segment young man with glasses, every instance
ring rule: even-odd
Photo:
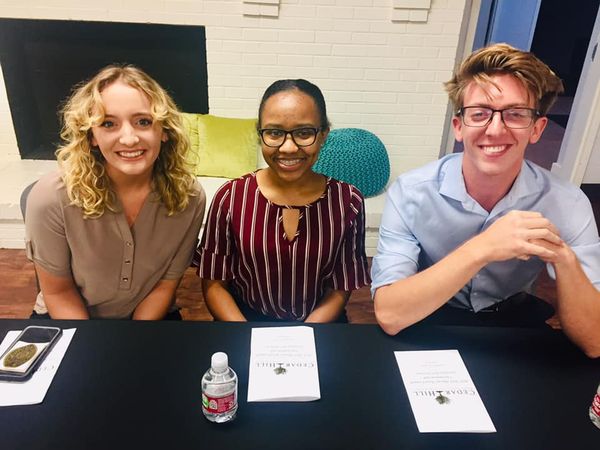
[[[456,111],[453,124],[456,139],[464,143],[464,153],[451,155],[399,177],[389,190],[381,224],[378,253],[373,262],[372,273],[376,318],[386,333],[393,334],[425,318],[435,323],[541,325],[548,316],[544,303],[533,297],[520,294],[529,290],[545,265],[557,284],[557,299],[553,306],[564,332],[592,358],[600,355],[600,242],[590,202],[579,188],[556,178],[547,171],[525,160],[527,144],[538,142],[547,123],[546,113],[562,89],[562,82],[547,66],[533,55],[501,43],[476,51],[466,59],[446,87]]]

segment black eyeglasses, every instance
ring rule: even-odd
[[[519,107],[515,107],[498,110],[486,107],[474,106],[469,106],[458,109],[457,115],[461,115],[463,120],[464,125],[471,127],[485,127],[492,121],[494,113],[499,112],[501,116],[502,121],[507,128],[516,129],[520,129],[529,128],[540,115],[539,111],[531,108]]]
[[[317,135],[321,128],[304,127],[291,130],[287,130],[272,128],[259,129],[258,131],[264,144],[269,147],[277,148],[283,145],[289,133],[294,143],[299,147],[306,147],[312,145],[316,140]]]

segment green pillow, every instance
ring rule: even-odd
[[[188,130],[191,146],[188,159],[192,165],[195,175],[200,176],[235,178],[257,169],[258,138],[256,130],[256,119],[247,119],[225,118],[210,115],[183,113],[184,127]]]

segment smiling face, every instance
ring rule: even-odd
[[[492,120],[486,127],[469,127],[464,125],[461,117],[453,117],[453,124],[456,140],[464,143],[463,174],[467,186],[472,185],[482,179],[495,180],[501,183],[510,185],[518,175],[521,167],[527,145],[538,141],[548,121],[545,117],[539,118],[528,128],[520,129],[510,129],[505,126],[501,119],[500,113],[494,113]],[[529,95],[523,84],[510,74],[492,75],[491,80],[498,86],[489,85],[486,93],[482,87],[472,82],[467,86],[462,103],[464,107],[471,106],[483,106],[498,110],[513,107],[522,107],[535,108],[533,96]]]
[[[102,90],[101,96],[105,112],[103,120],[101,124],[92,128],[92,145],[98,147],[105,159],[105,165],[108,176],[114,181],[127,177],[151,178],[153,166],[160,152],[162,142],[167,142],[167,136],[161,125],[152,119],[150,99],[137,89],[128,85],[121,80],[117,80]]]
[[[312,97],[297,89],[281,91],[267,99],[264,105],[260,119],[260,127],[263,128],[287,130],[288,131],[300,128],[321,128],[321,118],[317,107]],[[317,160],[320,149],[326,138],[328,130],[319,131],[315,141],[311,146],[298,147],[292,139],[291,135],[287,135],[283,144],[279,148],[269,147],[261,141],[263,156],[269,167],[269,174],[280,181],[291,182],[301,182],[311,177],[314,173],[311,168]]]

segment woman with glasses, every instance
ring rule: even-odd
[[[346,321],[345,306],[351,291],[370,283],[364,247],[364,211],[362,194],[353,186],[315,173],[312,169],[329,131],[325,101],[319,88],[306,80],[278,80],[266,90],[259,107],[258,133],[261,139],[263,156],[268,167],[229,182],[222,186],[214,197],[197,257],[205,301],[215,319],[228,321],[279,320],[316,322]]]
[[[186,166],[185,154],[189,146],[180,115],[173,101],[159,84],[145,73],[132,66],[110,66],[103,69],[89,81],[77,87],[63,109],[63,144],[57,151],[59,170],[43,177],[35,185],[28,198],[26,214],[26,243],[29,257],[34,262],[41,290],[35,306],[35,314],[57,319],[128,318],[147,320],[181,317],[174,304],[176,288],[193,255],[205,208],[205,193]]]

